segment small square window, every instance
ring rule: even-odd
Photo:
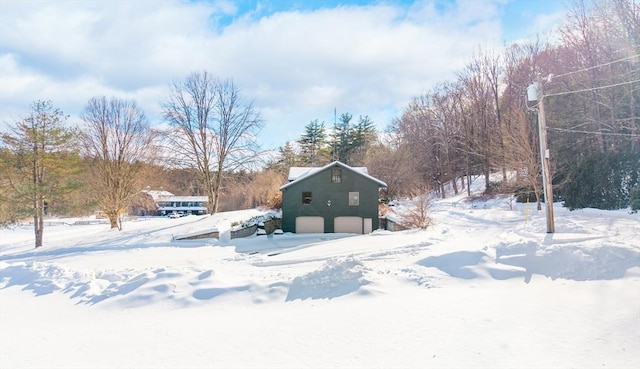
[[[349,192],[349,206],[359,206],[359,192]]]
[[[311,204],[312,198],[312,193],[310,192],[302,192],[302,203],[305,204]]]
[[[335,167],[337,168],[332,168],[331,177],[332,184],[333,183],[341,183],[341,168],[339,168]]]

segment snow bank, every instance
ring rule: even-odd
[[[475,207],[450,205],[436,200],[431,212],[434,225],[425,231],[378,232],[368,235],[282,234],[270,238],[257,236],[220,242],[208,240],[176,241],[173,235],[198,232],[237,218],[250,219],[256,212],[174,219],[154,219],[130,224],[120,233],[95,225],[46,229],[46,246],[35,251],[25,229],[0,229],[0,361],[3,367],[86,367],[119,368],[142,367],[252,367],[256,368],[391,367],[503,367],[634,367],[638,365],[640,306],[640,214],[588,210],[576,212],[555,208],[557,234],[546,235],[544,215],[522,207],[509,208],[495,202]],[[33,346],[23,342],[37,343],[39,355],[33,355]]]
[[[293,279],[287,296],[285,301],[290,301],[298,299],[313,299],[334,298],[358,291],[363,286],[369,283],[364,277],[364,273],[365,269],[363,264],[351,257],[340,259],[342,258],[331,259],[320,268],[304,275]]]

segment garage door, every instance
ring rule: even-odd
[[[349,216],[338,217],[334,218],[334,233],[352,233],[363,234],[363,221],[361,217]]]
[[[301,216],[296,218],[296,233],[324,233],[324,218],[317,216]]]

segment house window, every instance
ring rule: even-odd
[[[333,183],[341,183],[341,168],[339,168],[335,167],[337,168],[332,168],[331,177],[332,184]]]
[[[302,192],[302,203],[305,204],[310,204],[312,199],[312,193],[310,192]]]
[[[349,206],[359,206],[359,192],[349,192]]]

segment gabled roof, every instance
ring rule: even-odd
[[[289,183],[286,184],[280,187],[281,191],[304,179],[331,167],[338,166],[369,179],[376,183],[381,187],[387,187],[386,183],[376,178],[369,175],[366,167],[351,167],[339,161],[335,161],[322,167],[291,167],[288,176]]]
[[[173,193],[163,190],[142,190],[142,192],[149,194],[153,199],[154,201],[158,201],[161,198],[174,196]]]
[[[305,176],[311,175],[318,172],[322,170],[327,167],[291,167],[289,170],[288,181],[290,182],[302,177]],[[368,174],[368,171],[366,167],[350,167],[352,170],[364,173],[364,174]],[[330,164],[331,165],[334,163]]]
[[[161,190],[143,190],[142,192],[149,194],[155,202],[162,201],[179,201],[184,202],[195,201],[200,202],[205,201],[203,202],[208,202],[208,196],[179,196],[167,191]]]

